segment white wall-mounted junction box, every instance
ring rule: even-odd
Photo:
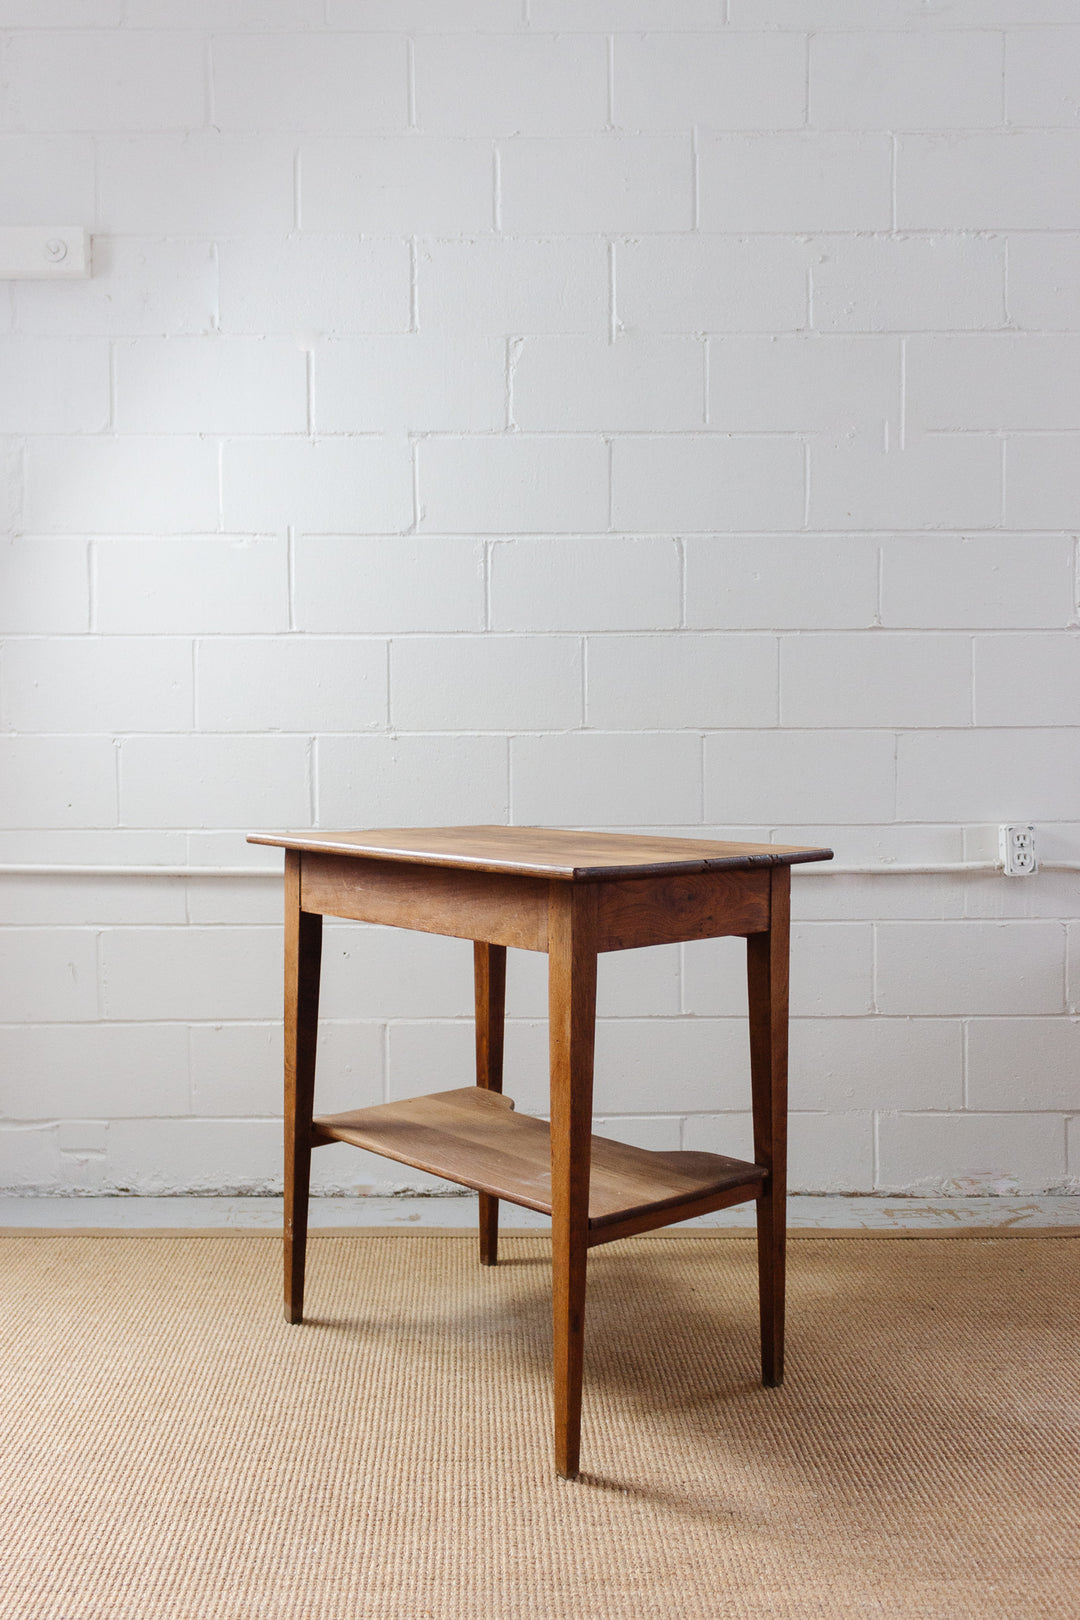
[[[90,272],[89,235],[85,228],[72,226],[2,226],[0,230],[0,280],[29,279],[39,280],[89,278]]]

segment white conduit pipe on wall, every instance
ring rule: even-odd
[[[0,876],[149,877],[192,879],[219,879],[282,878],[282,868],[133,866],[21,864],[0,864]],[[1001,863],[989,861],[927,864],[836,865],[830,862],[798,863],[791,870],[808,874],[842,876],[914,875],[944,875],[970,873],[1003,873]],[[1080,861],[1040,861],[1038,871],[1080,871]]]

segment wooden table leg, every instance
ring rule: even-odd
[[[768,932],[749,935],[747,944],[749,1017],[755,1161],[770,1171],[756,1204],[757,1218],[762,1377],[763,1385],[774,1388],[782,1383],[784,1368],[788,1017],[790,866],[775,867],[771,870],[770,925]]]
[[[284,1099],[285,1114],[284,1237],[285,1317],[290,1323],[302,1322],[310,1175],[311,1143],[322,940],[322,916],[300,911],[300,851],[287,850],[285,874]]]
[[[568,1479],[576,1478],[579,1470],[580,1429],[587,1260],[596,980],[596,891],[592,885],[577,886],[552,883],[549,916],[549,1039],[550,1043],[555,1452],[557,1473]]]
[[[501,1093],[503,1088],[503,1063],[506,961],[506,947],[478,941],[474,945],[476,1064],[476,1083],[478,1087]],[[479,1196],[479,1247],[481,1264],[495,1266],[498,1258],[498,1198],[482,1192]]]

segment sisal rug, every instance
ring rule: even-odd
[[[551,1466],[549,1271],[544,1236],[503,1238],[504,1264],[481,1270],[471,1237],[386,1233],[311,1239],[308,1324],[289,1328],[280,1315],[280,1244],[264,1236],[10,1236],[1,1239],[0,1612],[4,1620],[782,1620],[1036,1620],[1075,1620],[1080,1613],[1080,1242],[1074,1237],[931,1239],[802,1237],[790,1247],[788,1383],[778,1392],[757,1384],[754,1243],[741,1235],[666,1235],[620,1242],[591,1256],[581,1481],[560,1482]]]

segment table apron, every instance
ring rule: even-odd
[[[301,852],[300,907],[305,911],[542,952],[547,950],[549,881],[539,878],[458,870],[450,868]]]
[[[554,879],[416,865],[302,851],[299,902],[303,911],[543,952],[548,949],[549,900]],[[770,871],[725,870],[596,882],[597,947],[601,952],[767,931],[770,917]]]

